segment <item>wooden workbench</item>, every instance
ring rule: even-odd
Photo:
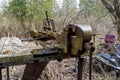
[[[26,64],[26,66],[22,80],[28,80],[29,77],[29,80],[37,80],[38,76],[36,75],[40,75],[42,71],[50,60],[56,60],[54,59],[60,60],[64,58],[70,57],[70,55],[67,55],[67,54],[63,52],[63,48],[62,47],[54,46],[55,47],[51,46],[46,46],[48,47],[44,47],[39,49],[38,48],[36,49],[32,49],[30,48],[29,50],[25,50],[19,53],[2,54],[0,54],[0,70],[2,70],[2,69],[10,66],[21,65]],[[0,80],[2,80],[2,71],[0,71]],[[31,73],[35,72],[37,74],[28,74],[28,73],[32,72]],[[36,71],[31,71],[34,70]]]
[[[39,43],[45,47],[38,49],[39,48],[35,49],[36,48],[32,49],[31,48],[29,49],[21,51],[23,52],[16,53],[4,54],[0,54],[0,80],[2,80],[2,69],[10,66],[21,65],[26,64],[26,65],[23,75],[22,80],[37,80],[39,76],[42,72],[46,66],[49,62],[51,60],[56,60],[61,61],[62,59],[75,57],[75,56],[70,54],[64,53],[64,51],[63,47],[62,47],[57,44],[56,46],[56,43],[51,44],[53,45],[49,44],[44,43],[46,44],[43,43],[45,42],[41,42]],[[80,59],[80,60],[79,64],[80,63],[78,67],[79,67],[79,71],[78,76],[80,76],[80,78],[78,78],[78,80],[81,78],[82,72],[83,59]],[[46,45],[48,46],[45,46]]]

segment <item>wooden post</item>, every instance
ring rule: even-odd
[[[25,68],[23,76],[21,80],[37,80],[42,72],[45,68],[48,63],[49,62],[35,62],[37,63],[32,63],[26,64],[26,68]]]

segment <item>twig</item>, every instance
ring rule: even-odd
[[[108,80],[108,74],[106,74],[106,73],[100,64],[98,63],[99,68],[101,69],[104,76],[104,78],[105,76],[107,80]]]
[[[1,49],[1,54],[3,50],[4,49],[5,43],[7,39],[7,36],[6,38]]]
[[[78,12],[76,13],[78,14],[69,21],[68,22],[69,25],[72,21],[76,21],[74,20],[78,18],[79,15],[80,17],[80,12],[81,12],[85,9],[83,9]]]

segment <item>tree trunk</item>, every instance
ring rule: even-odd
[[[119,42],[120,40],[120,18],[118,18],[116,22],[117,29],[118,37]]]
[[[120,40],[120,4],[119,6],[120,0],[101,0],[101,1],[105,7],[114,18],[115,20],[115,25],[117,26],[118,40]]]

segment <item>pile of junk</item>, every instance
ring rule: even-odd
[[[114,70],[116,73],[116,75],[120,77],[120,44],[116,42],[115,35],[109,34],[107,34],[106,36],[105,34],[104,43],[99,44],[97,48],[95,59],[95,65],[93,66],[94,68],[97,64],[98,67],[98,63],[105,71],[109,72]],[[100,71],[100,67],[97,69],[95,70],[99,72]]]

